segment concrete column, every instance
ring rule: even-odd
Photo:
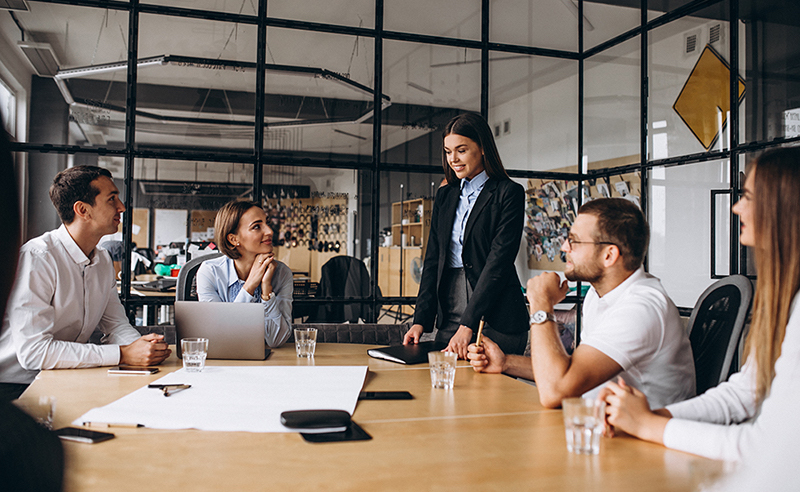
[[[67,158],[65,154],[30,152],[28,160],[27,220],[26,241],[60,225],[60,220],[49,198],[48,191],[54,177],[57,173],[66,168]],[[32,77],[30,104],[28,141],[32,143],[63,145],[68,144],[69,107],[52,79],[35,76]]]

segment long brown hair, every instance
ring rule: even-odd
[[[482,149],[484,156],[484,167],[488,177],[496,179],[510,179],[502,163],[490,128],[484,119],[480,115],[473,113],[464,113],[455,117],[448,122],[443,133],[442,138],[452,134],[459,135],[471,139]],[[442,154],[442,162],[445,176],[449,185],[457,185],[460,181],[448,163],[446,154],[443,147]]]
[[[775,363],[781,353],[781,348],[791,311],[791,304],[800,287],[800,148],[783,148],[764,153],[752,164],[750,172],[754,172],[754,213],[753,222],[756,244],[754,248],[757,272],[757,281],[752,322],[745,349],[747,356],[754,356],[757,365],[756,384],[757,397],[760,402],[769,393],[774,374]]]

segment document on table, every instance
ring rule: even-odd
[[[206,366],[202,372],[192,373],[180,369],[157,380],[152,384],[190,384],[191,388],[177,392],[166,398],[161,390],[144,387],[106,406],[93,409],[74,421],[73,425],[81,425],[86,422],[137,424],[152,428],[260,432],[292,432],[280,423],[280,412],[291,410],[323,409],[344,410],[352,415],[367,372],[367,366],[261,366],[240,367]]]

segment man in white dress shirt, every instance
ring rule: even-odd
[[[562,347],[553,311],[555,305],[563,300],[567,292],[567,281],[561,282],[558,274],[547,272],[528,280],[527,295],[530,306],[531,357],[506,355],[489,339],[483,347],[469,346],[469,359],[474,369],[480,372],[503,373],[536,381],[541,403],[547,407],[559,407],[563,398],[580,396],[595,397],[606,382],[618,376],[643,391],[651,402],[657,401],[660,406],[684,400],[695,395],[695,369],[690,342],[676,307],[657,278],[646,273],[642,266],[649,239],[649,228],[639,207],[621,198],[609,198],[591,201],[582,206],[566,241],[561,245],[567,259],[565,274],[568,280],[588,281],[592,286],[584,298],[580,345],[570,357]]]
[[[150,334],[142,336],[130,325],[118,296],[111,258],[107,252],[95,247],[102,236],[116,232],[125,208],[119,199],[119,193],[108,170],[92,166],[79,166],[59,172],[50,189],[50,197],[62,221],[62,226],[27,242],[20,251],[16,282],[9,301],[0,338],[0,398],[8,400],[18,397],[42,369],[95,367],[121,364],[145,366],[160,363],[171,353],[161,335]],[[96,327],[104,334],[103,345],[87,344]]]

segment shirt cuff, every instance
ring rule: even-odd
[[[98,346],[101,350],[102,366],[111,366],[119,364],[121,358],[121,354],[120,345],[102,345]]]
[[[248,303],[253,301],[254,297],[254,296],[249,294],[244,288],[242,288],[235,298],[234,302],[243,302]]]

